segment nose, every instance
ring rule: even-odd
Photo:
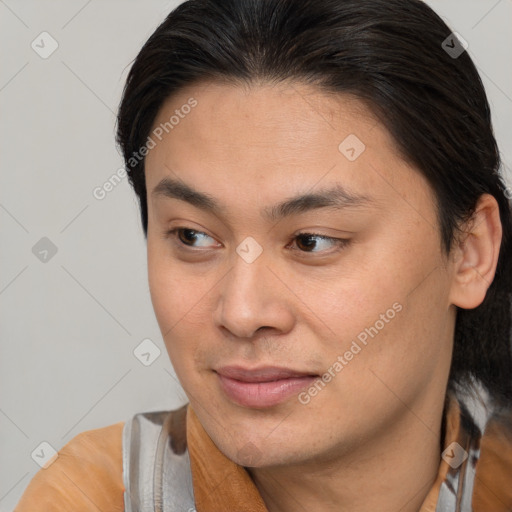
[[[255,261],[248,263],[236,254],[232,269],[226,274],[219,284],[220,290],[214,316],[214,320],[219,328],[225,328],[233,335],[240,338],[252,338],[259,329],[271,329],[281,334],[288,332],[293,328],[294,318],[292,307],[292,295],[276,274],[275,266],[270,265],[264,251]]]

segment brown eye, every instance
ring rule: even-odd
[[[302,250],[308,250],[314,248],[316,245],[315,235],[301,235],[296,238],[296,240],[301,242],[296,245]]]
[[[186,228],[181,228],[177,229],[177,235],[180,241],[184,243],[186,245],[193,245],[194,241],[196,241],[197,236],[196,233],[198,233],[194,230]]]
[[[328,247],[337,247],[337,251],[349,243],[349,239],[343,239],[325,236],[325,235],[310,233],[300,233],[291,240],[295,240],[299,251],[312,254],[330,252],[334,252],[328,250]],[[319,246],[321,250],[314,250],[318,248]],[[323,248],[327,248],[324,251]]]
[[[166,237],[174,237],[179,245],[192,248],[207,248],[216,245],[216,240],[205,233],[194,229],[183,227],[178,227],[166,232]]]

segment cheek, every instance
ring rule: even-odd
[[[403,301],[404,293],[401,279],[395,279],[391,268],[384,269],[384,250],[378,257],[372,256],[361,257],[357,263],[347,264],[340,272],[339,277],[334,276],[324,288],[316,290],[316,294],[311,303],[314,307],[318,307],[318,315],[331,330],[330,337],[334,334],[337,341],[338,349],[343,349],[361,334],[364,339],[365,329],[369,328],[378,322],[378,327],[381,327],[380,315],[385,315],[385,320],[394,321],[397,305],[393,310],[393,304]],[[385,322],[386,330],[389,322]]]
[[[192,308],[194,303],[198,300],[197,296],[201,293],[197,280],[193,276],[185,272],[168,253],[168,249],[165,245],[165,241],[154,240],[148,237],[148,251],[147,255],[148,265],[148,279],[151,298],[156,315],[161,327],[170,327],[175,324]]]
[[[175,273],[167,265],[163,263],[161,258],[157,256],[148,254],[148,274],[149,286],[153,307],[159,324],[163,334],[175,324],[177,320],[183,313],[181,309],[184,302],[179,300],[181,285],[175,277]],[[188,293],[184,288],[184,294]]]
[[[410,231],[395,240],[382,241],[378,246],[378,251],[366,251],[357,254],[357,262],[351,267],[347,265],[340,279],[333,279],[329,285],[329,292],[318,290],[316,296],[316,304],[321,305],[324,316],[318,314],[331,330],[329,351],[334,362],[337,355],[352,349],[358,354],[351,357],[350,366],[360,369],[378,368],[389,374],[390,378],[399,378],[405,369],[420,366],[424,368],[435,361],[441,350],[445,355],[447,318],[447,277],[443,270],[439,251],[434,250],[437,239],[432,238],[430,246],[424,250],[420,241],[414,238],[419,235]],[[412,249],[406,251],[400,247],[407,247],[406,240]]]
[[[176,334],[182,330],[187,314],[197,302],[198,289],[186,280],[180,271],[172,265],[162,249],[148,242],[148,280],[152,304],[165,343],[170,338],[177,338]]]
[[[445,277],[441,268],[429,273],[419,273],[424,279],[417,279],[418,273],[403,274],[405,282],[398,280],[389,280],[387,286],[387,294],[358,313],[354,311],[358,318],[357,325],[353,324],[353,332],[358,330],[350,339],[355,340],[362,350],[353,358],[356,363],[347,369],[346,376],[351,375],[358,383],[358,391],[361,399],[365,396],[367,401],[375,405],[376,401],[392,402],[396,399],[395,394],[409,404],[433,379],[442,384],[449,369],[451,347],[452,325],[449,310],[445,307],[446,293]],[[417,286],[409,286],[414,281]]]
[[[187,270],[184,266],[172,261],[162,244],[151,241],[148,236],[148,278],[152,304],[170,359],[181,382],[186,382],[188,377],[192,375],[194,362],[197,358],[205,334],[209,328],[208,323],[211,319],[211,302],[213,283],[195,269]]]

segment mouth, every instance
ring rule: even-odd
[[[283,402],[298,394],[303,389],[311,385],[319,376],[309,372],[299,371],[287,368],[273,367],[262,367],[254,369],[249,369],[238,366],[225,366],[215,370],[218,376],[221,389],[230,400],[245,407],[254,408],[265,408],[274,406]]]

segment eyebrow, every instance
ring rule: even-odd
[[[320,190],[314,193],[308,193],[295,196],[270,207],[262,208],[261,215],[270,221],[277,221],[285,217],[296,215],[315,209],[330,207],[337,209],[343,209],[349,207],[371,206],[374,202],[369,196],[358,195],[349,192],[338,183],[334,187]],[[208,213],[221,214],[227,210],[217,199],[205,193],[196,190],[183,182],[166,177],[159,182],[151,192],[151,196],[155,198],[161,197],[182,200]]]

